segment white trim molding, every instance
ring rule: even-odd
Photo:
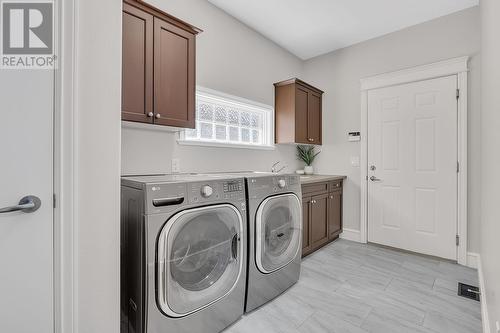
[[[55,1],[56,31],[56,47],[58,59],[58,67],[55,72],[55,78],[54,155],[54,192],[56,199],[56,205],[54,211],[54,328],[54,333],[71,333],[75,331],[77,299],[76,290],[77,279],[76,264],[77,257],[76,252],[75,236],[76,187],[77,166],[76,155],[76,143],[78,136],[75,124],[76,119],[74,102],[75,88],[74,74],[75,70],[76,10],[77,0]]]
[[[341,234],[340,233],[340,238],[345,239],[351,241],[357,242],[361,242],[360,236],[360,232],[361,231],[352,229],[344,228]]]
[[[478,269],[479,253],[469,252],[467,254],[467,266],[474,269]]]
[[[483,333],[492,333],[491,331],[488,312],[485,283],[483,271],[482,266],[481,256],[479,254],[475,254],[476,256],[476,260],[478,273],[479,283],[480,296],[481,308],[481,313],[483,329]]]
[[[368,183],[367,179],[368,173],[368,139],[367,135],[368,125],[368,90],[377,89],[392,86],[453,75],[457,75],[457,84],[460,94],[458,101],[458,159],[459,165],[457,203],[457,234],[460,240],[457,250],[457,262],[462,265],[468,264],[467,245],[467,131],[468,63],[469,57],[465,56],[447,60],[365,78],[360,80],[361,90],[361,181],[360,234],[359,238],[362,243],[367,243],[368,239]]]
[[[440,77],[452,75],[468,71],[468,67],[467,65],[469,58],[468,56],[464,56],[424,65],[383,74],[361,79],[361,89],[362,91],[397,85]]]

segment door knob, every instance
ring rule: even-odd
[[[31,213],[39,209],[41,205],[41,201],[38,197],[31,195],[22,198],[17,205],[7,207],[3,208],[0,209],[0,213],[5,213],[19,211],[26,213]]]
[[[370,180],[374,182],[376,181],[380,181],[382,180],[374,176],[372,176],[371,175]]]

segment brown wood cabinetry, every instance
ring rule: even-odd
[[[302,255],[305,256],[315,251],[339,236],[342,231],[342,179],[334,181],[308,184],[302,186],[303,200],[303,236]]]
[[[311,244],[310,235],[310,225],[311,203],[312,199],[313,198],[305,196],[307,197],[303,197],[302,201],[303,221],[303,234],[302,249],[303,255],[310,252],[312,248]]]
[[[195,124],[195,35],[202,31],[145,3],[131,0],[125,0],[123,5],[122,78],[122,120],[178,127],[194,128]]]
[[[292,79],[276,83],[275,84],[275,143],[283,143],[322,144],[322,91],[298,79]]]
[[[339,190],[330,192],[329,195],[329,239],[335,238],[341,233],[342,229],[342,193],[341,189]]]
[[[310,217],[312,249],[317,248],[321,246],[328,241],[328,224],[329,210],[328,193],[312,196],[311,212]]]

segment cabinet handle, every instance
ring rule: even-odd
[[[308,138],[309,143],[310,142],[314,142],[314,139],[312,138]]]
[[[146,115],[149,117],[153,117],[154,113],[153,115],[153,112],[150,112]]]
[[[330,197],[330,199],[333,199],[334,198],[332,194]]]
[[[155,117],[158,119],[162,118],[161,117],[161,114],[159,113],[157,113]]]

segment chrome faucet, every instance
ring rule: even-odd
[[[282,161],[278,161],[272,165],[271,170],[272,173],[280,173],[282,171],[286,168],[287,168],[287,165],[283,165],[282,167],[278,169],[278,167],[281,162]]]

